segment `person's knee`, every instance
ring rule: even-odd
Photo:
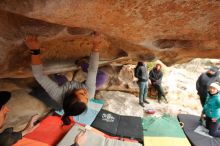
[[[220,137],[220,131],[210,129],[209,131],[209,135],[213,136],[214,137]]]

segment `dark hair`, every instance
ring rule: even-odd
[[[2,107],[3,106],[10,100],[11,94],[9,91],[0,91],[0,111]]]
[[[159,66],[160,66],[161,69],[162,67],[162,65],[158,63],[157,62],[156,67]]]
[[[143,66],[143,62],[139,62],[138,61],[137,66]]]
[[[87,111],[87,105],[79,100],[77,97],[76,93],[75,95],[76,90],[71,91],[73,92],[68,92],[65,96],[63,102],[64,116],[63,114],[62,120],[64,125],[68,125],[72,122],[71,121],[69,117],[70,116],[75,116],[79,115],[85,111],[86,109]]]

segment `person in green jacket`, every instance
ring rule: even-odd
[[[220,91],[220,87],[219,83],[215,82],[210,85],[208,89],[208,93],[207,97],[203,110],[203,115],[201,116],[206,117],[206,126],[209,131],[209,134],[212,136],[216,137],[220,137]]]

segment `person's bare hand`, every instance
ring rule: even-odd
[[[33,50],[36,49],[40,49],[40,44],[36,36],[27,36],[25,39],[25,43],[28,48]]]
[[[103,37],[100,33],[96,32],[95,32],[92,37],[93,46],[92,51],[95,52],[99,52],[100,48],[101,50],[101,46],[103,39]]]
[[[30,120],[23,131],[22,132],[22,136],[23,136],[30,133],[36,129],[39,125],[40,124],[34,125],[34,123],[39,119],[39,115],[34,115]]]
[[[212,122],[217,122],[217,119],[216,118],[212,118]]]
[[[83,143],[85,143],[87,136],[87,135],[86,131],[82,131],[76,136],[75,140],[75,144],[76,143],[80,146],[82,146]]]

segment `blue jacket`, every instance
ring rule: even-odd
[[[203,109],[203,112],[207,117],[212,118],[216,118],[218,123],[220,123],[220,92],[218,92],[218,93],[214,95],[210,95],[209,92]]]

